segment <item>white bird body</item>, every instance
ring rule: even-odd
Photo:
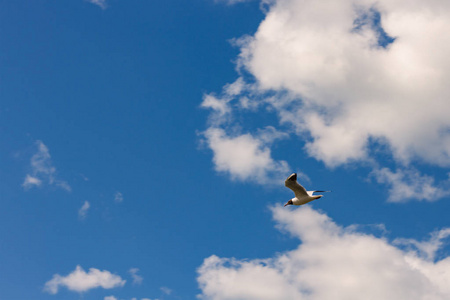
[[[306,189],[297,182],[297,175],[298,174],[294,173],[287,178],[285,182],[285,186],[292,190],[294,192],[295,196],[295,197],[288,201],[284,206],[291,205],[302,205],[310,202],[317,199],[321,198],[323,195],[312,195],[316,192],[329,192],[327,191],[306,191]]]

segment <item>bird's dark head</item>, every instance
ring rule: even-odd
[[[284,206],[284,207],[289,205],[293,205],[293,202],[291,198]]]

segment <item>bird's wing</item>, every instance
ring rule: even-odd
[[[314,191],[307,191],[307,194],[310,196],[314,196],[312,195],[316,192],[322,193],[327,192],[332,192],[330,191],[324,191],[320,190],[316,190]]]
[[[285,186],[292,190],[297,198],[302,198],[300,197],[308,196],[307,192],[304,187],[300,185],[297,181],[297,175],[298,174],[294,173],[288,177],[285,182]]]

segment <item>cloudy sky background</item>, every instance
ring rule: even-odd
[[[0,1],[0,79],[0,175],[1,299],[100,299],[104,300],[193,299],[362,299],[449,299],[450,259],[448,250],[450,195],[450,105],[448,101],[450,6],[446,1],[348,1],[272,0],[256,1],[210,0],[126,1],[74,0],[62,1]],[[284,178],[294,171],[307,189],[325,189],[334,191],[310,205],[298,208],[280,206],[293,196],[283,185]]]

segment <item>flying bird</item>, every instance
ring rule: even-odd
[[[321,198],[323,195],[313,195],[313,193],[318,192],[331,192],[329,191],[306,191],[306,189],[301,185],[297,182],[297,174],[293,172],[285,181],[285,186],[292,190],[294,192],[295,196],[295,197],[289,200],[284,206],[293,205],[302,205],[310,202],[317,199]]]

